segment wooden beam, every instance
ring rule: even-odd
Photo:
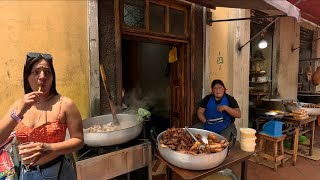
[[[146,0],[145,16],[145,27],[148,32],[150,28],[150,21],[149,23],[150,15],[149,11],[150,13],[149,0]]]
[[[166,44],[169,42],[172,43],[188,43],[188,40],[179,39],[175,39],[171,37],[169,37],[157,36],[149,34],[144,34],[133,32],[124,31],[122,33],[126,40],[127,39],[132,40],[145,41],[149,42],[160,43],[162,42]]]
[[[170,22],[169,19],[170,21],[169,14],[169,6],[166,6],[165,15],[165,33],[169,33],[170,31]]]
[[[114,6],[115,22],[115,50],[116,66],[116,74],[117,72],[116,80],[117,78],[116,87],[116,100],[118,106],[121,106],[122,104],[122,56],[121,51],[122,53],[121,46],[121,29],[120,10],[120,0],[115,0]]]
[[[199,5],[204,6],[211,9],[216,9],[216,6],[215,6],[213,1],[207,0],[186,0],[188,1]]]

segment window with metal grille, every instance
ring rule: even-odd
[[[120,16],[122,25],[123,33],[142,33],[150,35],[163,36],[180,39],[186,39],[189,35],[189,16],[190,4],[181,3],[174,3],[170,0],[121,0],[121,5]]]
[[[144,28],[145,26],[145,0],[124,0],[123,10],[124,16],[124,22],[127,26],[139,28]]]

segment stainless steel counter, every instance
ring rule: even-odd
[[[140,144],[129,147],[111,152],[105,154],[99,155],[82,160],[76,162],[77,176],[79,180],[104,180],[116,177],[144,167],[148,167],[148,175],[151,180],[151,166],[152,158],[151,143],[147,141]]]

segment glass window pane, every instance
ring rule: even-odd
[[[171,34],[182,35],[186,35],[184,34],[185,20],[185,12],[183,11],[171,8],[170,7],[169,14],[170,28],[170,32]]]
[[[165,32],[165,7],[163,6],[152,3],[150,3],[150,29],[151,31],[160,32]]]
[[[145,26],[144,19],[145,21],[144,11],[145,13],[145,0],[124,0],[124,22],[127,26],[140,28],[144,28]]]

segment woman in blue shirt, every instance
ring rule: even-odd
[[[197,115],[200,121],[204,124],[203,129],[211,131],[220,134],[227,138],[230,138],[231,133],[236,136],[237,132],[234,124],[235,118],[241,118],[241,112],[239,106],[237,102],[233,97],[226,93],[226,89],[223,82],[218,79],[212,81],[211,85],[212,93],[208,95],[201,101],[200,106],[198,110]]]

